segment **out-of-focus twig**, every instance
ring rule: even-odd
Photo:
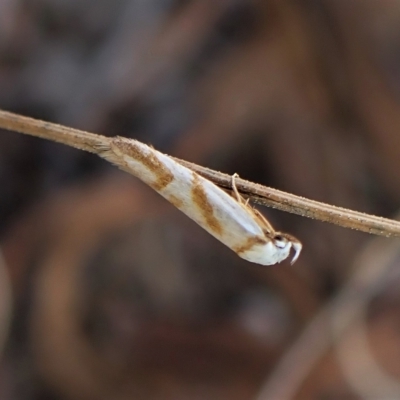
[[[275,189],[241,179],[236,179],[236,185],[243,196],[257,203],[302,216],[373,234],[389,237],[400,237],[400,222],[354,211],[301,197]],[[99,153],[99,149],[110,145],[112,138],[26,117],[0,110],[0,128],[22,133],[51,140],[93,153]],[[203,176],[222,188],[231,190],[231,176],[202,166],[185,161],[176,159],[180,163]]]
[[[355,271],[333,299],[327,303],[316,315],[298,338],[283,356],[277,366],[268,378],[255,399],[260,400],[289,400],[295,398],[304,381],[329,349],[333,346],[337,349],[338,360],[342,368],[342,373],[353,390],[362,398],[399,398],[400,392],[400,382],[382,369],[374,358],[368,345],[366,317],[368,305],[373,297],[382,291],[387,283],[399,277],[398,262],[400,249],[398,242],[376,239],[361,253],[356,262]],[[358,334],[351,343],[351,349],[346,343],[342,343],[343,336],[350,330]]]
[[[3,256],[1,248],[0,249],[0,357],[3,353],[4,348],[8,335],[11,321],[12,313],[12,292],[10,279],[6,263]]]

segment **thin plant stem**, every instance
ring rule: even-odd
[[[245,198],[249,198],[253,202],[291,213],[321,221],[328,222],[339,226],[386,237],[400,237],[400,222],[355,211],[312,200],[238,178],[234,181],[239,191]],[[112,142],[112,138],[83,131],[31,118],[0,110],[0,128],[46,139],[61,143],[82,150],[97,154],[100,148],[108,145]],[[231,175],[220,172],[186,161],[174,158],[175,160],[206,178],[222,188],[231,190]]]

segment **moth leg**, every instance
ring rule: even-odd
[[[250,197],[245,200],[244,200],[243,196],[241,196],[237,188],[235,180],[240,176],[236,173],[232,175],[232,189],[234,193],[234,195],[237,201],[245,207],[249,209],[258,219],[259,222],[267,232],[272,234],[275,233],[275,230],[263,214],[256,209],[250,206],[249,207],[249,203]]]
[[[265,230],[272,234],[276,233],[275,232],[274,228],[272,226],[265,216],[259,211],[256,209],[254,208],[252,209],[254,213],[259,219],[263,226]]]
[[[236,178],[237,178],[240,176],[236,173],[235,172],[232,176],[232,182],[231,180],[232,189],[234,193],[234,196],[239,203],[247,205],[249,200],[248,198],[245,202],[244,199],[240,194],[237,188],[236,183]]]

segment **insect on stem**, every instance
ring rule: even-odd
[[[384,218],[358,212],[308,199],[238,178],[234,178],[238,193],[246,199],[257,203],[302,216],[338,225],[347,228],[354,229],[372,234],[389,237],[400,237],[400,222]],[[47,139],[74,147],[79,149],[98,154],[101,145],[109,146],[112,139],[107,137],[47,122],[42,121],[0,110],[0,128]],[[232,190],[232,176],[183,160],[176,159],[174,160],[222,188]]]

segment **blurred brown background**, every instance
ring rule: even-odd
[[[398,241],[382,239],[262,208],[273,225],[300,238],[305,250],[293,268],[287,263],[264,269],[241,260],[144,185],[92,155],[17,133],[0,131],[0,149],[0,341],[3,346],[0,364],[0,399],[20,400],[87,399],[323,399],[400,398],[400,253]],[[0,0],[0,108],[98,133],[136,138],[170,154],[306,197],[392,218],[400,201],[400,2],[387,0]]]

